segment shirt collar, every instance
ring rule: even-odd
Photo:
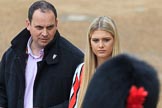
[[[41,49],[39,53],[41,55],[38,56],[34,55],[31,49],[31,46],[32,38],[30,37],[27,44],[27,54],[34,58],[34,59],[38,59],[43,57],[44,53],[44,49]]]

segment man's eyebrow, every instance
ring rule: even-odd
[[[33,27],[37,27],[42,28],[44,27],[40,25],[36,25]]]
[[[48,25],[47,27],[52,27],[56,25],[54,24],[50,24],[52,25]]]
[[[47,28],[50,27],[54,27],[56,25],[54,24],[50,24],[52,25],[48,25]],[[44,28],[44,26],[39,25],[35,25],[35,27],[40,27]]]

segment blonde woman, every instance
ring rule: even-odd
[[[69,105],[69,108],[80,108],[82,107],[82,103],[86,90],[91,78],[93,75],[97,67],[98,67],[108,59],[119,54],[120,52],[119,38],[118,35],[117,28],[114,21],[109,17],[102,16],[94,19],[90,25],[87,36],[87,42],[85,54],[84,63],[80,64],[76,70],[73,79],[73,84],[71,90]]]

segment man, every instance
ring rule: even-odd
[[[26,23],[27,27],[23,30],[13,39],[11,43],[11,47],[6,51],[2,58],[0,66],[0,107],[5,108],[34,108],[32,107],[41,108],[67,108],[68,104],[68,100],[69,98],[73,74],[78,64],[82,63],[83,53],[68,41],[62,37],[60,35],[57,28],[58,21],[57,18],[57,13],[55,8],[53,5],[46,1],[41,0],[33,3],[29,9],[28,16]]]

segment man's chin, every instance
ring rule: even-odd
[[[45,48],[43,47],[47,46],[48,43],[41,43],[40,46],[41,48]]]

